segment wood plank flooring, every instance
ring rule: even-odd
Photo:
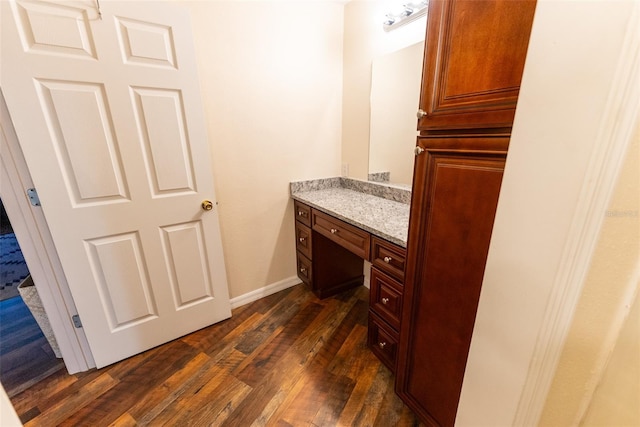
[[[0,380],[8,395],[13,396],[52,374],[65,368],[62,359],[57,359],[36,321],[20,296],[0,301]]]
[[[366,347],[368,290],[363,287],[320,301],[302,284],[234,310],[232,318],[105,368],[74,375],[59,372],[12,398],[13,405],[26,426],[133,426],[137,425],[204,426],[420,426],[414,415],[394,393],[392,374]]]

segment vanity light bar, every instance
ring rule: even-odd
[[[428,7],[428,0],[415,0],[402,5],[401,10],[395,10],[386,14],[383,24],[383,29],[386,31],[390,31],[415,20],[420,17],[426,15]]]

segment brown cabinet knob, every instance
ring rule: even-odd
[[[379,342],[379,344],[378,345],[380,349],[384,349],[386,345],[386,342]]]

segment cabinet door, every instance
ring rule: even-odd
[[[418,143],[425,151],[416,158],[412,202],[403,311],[398,358],[397,392],[426,424],[453,425],[455,418],[480,291],[502,178],[509,136],[485,137],[418,137]]]
[[[451,129],[504,128],[512,125],[528,44],[536,2],[532,0],[431,0],[429,6],[420,107],[427,115],[418,120],[418,130]]]

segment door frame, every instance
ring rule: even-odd
[[[1,88],[0,90],[0,196],[6,209],[16,236],[43,305],[69,374],[88,370],[96,366],[83,329],[74,327],[72,318],[77,312],[45,218],[41,208],[32,206],[28,200],[25,191],[33,185]]]

